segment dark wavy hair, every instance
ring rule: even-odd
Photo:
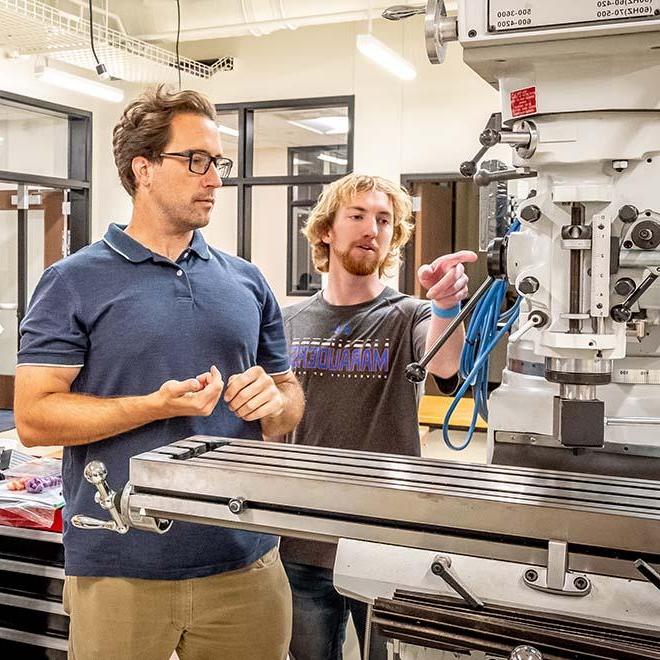
[[[215,122],[216,118],[215,108],[206,96],[191,90],[176,91],[163,84],[157,87],[148,89],[126,107],[119,121],[113,130],[113,155],[122,185],[131,197],[135,196],[137,186],[132,167],[132,162],[135,157],[142,156],[153,162],[160,162],[160,155],[170,140],[170,125],[174,116],[180,114],[193,114],[207,117]]]

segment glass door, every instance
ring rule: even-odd
[[[92,150],[92,116],[90,112],[0,90],[0,327],[0,431],[13,428],[11,416],[19,325],[27,309],[31,296],[44,269],[67,254],[90,243],[90,201]]]
[[[0,411],[12,409],[14,375],[18,342],[18,327],[25,313],[31,297],[44,269],[63,257],[68,251],[68,226],[67,205],[68,191],[35,185],[0,182],[0,328]]]

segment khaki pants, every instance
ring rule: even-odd
[[[168,660],[175,650],[181,660],[283,660],[287,655],[291,633],[292,608],[289,584],[280,560],[278,549],[274,548],[254,563],[242,569],[202,578],[183,580],[159,580],[83,577],[66,577],[63,608],[70,614],[69,660]]]

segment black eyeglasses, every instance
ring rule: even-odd
[[[199,175],[203,175],[207,173],[211,165],[214,164],[221,179],[226,179],[230,174],[233,164],[231,159],[218,156],[212,156],[204,152],[189,150],[181,152],[171,152],[161,153],[159,157],[167,157],[186,158],[189,162],[189,171]]]

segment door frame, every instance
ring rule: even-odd
[[[67,177],[55,177],[0,169],[0,182],[11,184],[56,189],[66,191],[67,203],[62,208],[62,216],[67,215],[65,244],[67,253],[72,253],[89,244],[91,239],[91,191],[93,114],[88,111],[0,90],[0,105],[15,107],[42,114],[58,116],[67,120],[68,126]],[[29,247],[27,237],[28,208],[17,208],[18,235],[17,274],[17,326],[24,317],[27,309],[28,285],[27,268]],[[13,376],[0,375],[0,407],[13,404]],[[6,381],[11,378],[11,385]]]

